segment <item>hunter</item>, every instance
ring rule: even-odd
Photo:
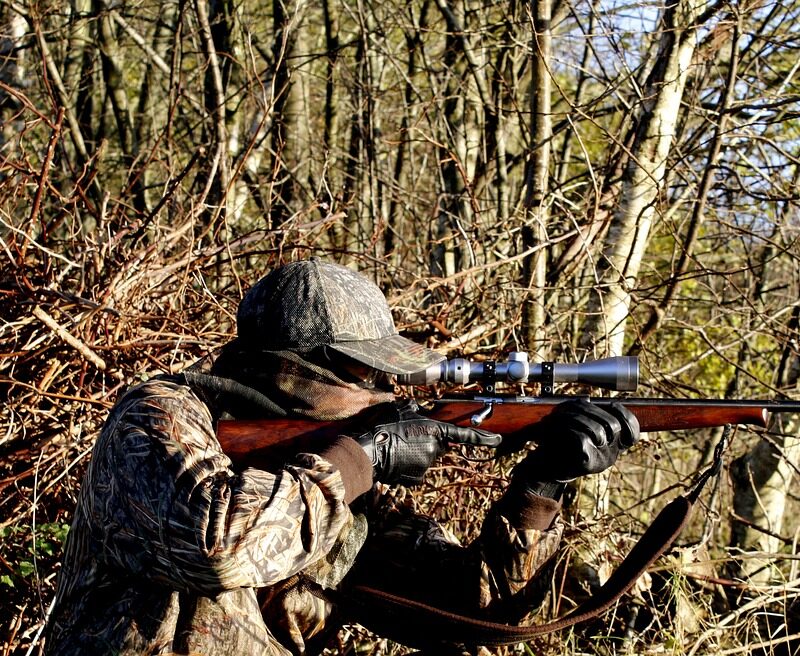
[[[514,623],[538,609],[549,583],[548,570],[561,539],[560,506],[567,481],[607,469],[640,435],[636,418],[620,405],[604,410],[581,402],[567,403],[535,429],[556,436],[528,454],[512,471],[510,484],[485,517],[480,537],[463,546],[436,522],[385,493],[397,485],[418,485],[449,442],[492,445],[498,435],[425,419],[409,401],[395,397],[394,375],[422,371],[443,357],[399,335],[385,297],[375,283],[347,268],[314,258],[275,268],[249,290],[238,308],[236,338],[180,375],[160,375],[127,390],[115,404],[94,447],[66,544],[55,603],[46,629],[46,655],[143,654],[202,654],[207,656],[317,654],[348,619],[326,593],[345,590],[353,579],[444,608]],[[276,409],[291,416],[325,420],[344,419],[366,411],[375,421],[360,434],[338,438],[268,469],[234,467],[214,435],[219,418],[250,419],[274,416]]]

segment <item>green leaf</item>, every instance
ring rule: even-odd
[[[21,577],[25,578],[33,574],[35,570],[34,564],[30,561],[22,561],[18,563],[17,572]]]

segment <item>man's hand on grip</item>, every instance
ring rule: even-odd
[[[411,401],[397,405],[397,416],[355,439],[372,459],[375,480],[390,484],[416,485],[422,482],[425,473],[446,448],[447,443],[456,443],[487,446],[497,446],[501,439],[499,435],[478,429],[466,428],[425,418],[417,413],[418,406]]]

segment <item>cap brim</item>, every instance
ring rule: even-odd
[[[374,369],[393,374],[413,374],[424,370],[442,361],[445,357],[425,347],[399,335],[372,340],[331,343],[329,347]]]

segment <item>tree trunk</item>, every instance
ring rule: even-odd
[[[270,228],[277,229],[294,213],[297,194],[296,174],[303,147],[302,133],[299,129],[304,111],[302,85],[294,68],[298,51],[298,33],[306,3],[289,0],[273,0],[273,15],[274,37],[273,56],[275,64],[275,100],[273,118],[272,150],[273,154],[271,207]]]
[[[546,319],[544,299],[547,270],[547,228],[549,220],[549,174],[552,131],[551,94],[551,69],[552,47],[551,28],[552,8],[550,0],[534,0],[531,9],[532,34],[531,43],[532,60],[531,91],[531,152],[527,172],[525,205],[527,214],[522,233],[523,252],[538,246],[539,250],[526,256],[523,261],[523,288],[527,289],[523,311],[523,336],[534,361],[544,360],[547,356],[547,341],[544,329]]]
[[[137,146],[134,142],[133,120],[127,92],[129,87],[128,82],[125,78],[125,65],[119,45],[116,27],[106,3],[101,0],[96,7],[97,14],[98,40],[106,90],[109,97],[115,118],[120,149],[124,156],[123,161],[126,168],[130,167],[136,154]]]
[[[706,166],[703,171],[693,207],[692,214],[677,264],[670,276],[663,296],[657,307],[653,307],[649,317],[637,338],[632,353],[638,353],[642,346],[659,328],[667,310],[673,301],[684,276],[688,270],[704,218],[707,199],[715,180],[722,145],[727,129],[730,105],[733,99],[738,72],[739,24],[734,27],[731,42],[731,51],[729,63],[727,82],[719,102],[717,123],[710,148]]]
[[[610,225],[598,274],[599,284],[588,308],[589,314],[581,341],[581,348],[597,357],[621,355],[631,300],[630,291],[635,285],[656,214],[656,202],[664,181],[664,175],[685,84],[694,51],[696,24],[702,6],[690,0],[678,0],[665,8],[658,57],[644,90],[644,100],[641,106],[632,147],[632,156],[624,175],[619,201],[619,208]]]
[[[409,52],[406,69],[406,80],[404,86],[404,101],[405,105],[399,128],[399,141],[396,150],[392,180],[397,191],[392,193],[387,216],[388,224],[384,239],[384,252],[388,255],[392,254],[399,234],[402,241],[405,237],[402,233],[403,229],[404,203],[400,202],[400,190],[405,191],[407,166],[413,152],[408,131],[411,120],[410,112],[416,91],[412,82],[417,72],[419,53],[422,47],[422,31],[427,25],[430,2],[425,0],[420,8],[418,18],[413,17],[414,5],[408,5],[409,21],[414,29],[405,33],[405,41]]]
[[[435,275],[449,277],[462,268],[469,259],[469,265],[474,265],[474,257],[463,226],[472,224],[474,216],[467,187],[473,170],[479,141],[474,122],[468,115],[467,109],[470,104],[469,88],[474,85],[482,101],[488,99],[485,81],[481,75],[477,58],[468,39],[464,15],[459,14],[444,0],[435,0],[448,28],[445,50],[445,67],[449,74],[442,117],[443,129],[441,138],[440,159],[441,190],[439,197],[437,221],[433,230],[430,262],[431,272]],[[458,246],[460,240],[466,253]]]
[[[748,580],[752,585],[764,585],[783,582],[778,567],[778,563],[769,555],[779,553],[786,542],[781,536],[791,485],[800,464],[800,414],[787,415],[776,414],[767,437],[759,440],[753,449],[732,463],[731,470],[734,492],[733,506],[734,514],[731,536],[731,546],[743,552],[757,552],[757,556],[746,556],[731,562],[732,575]],[[784,356],[778,369],[776,384],[790,397],[800,392],[800,355],[790,342],[784,350]],[[800,325],[800,308],[796,307],[787,327],[786,335],[796,334]]]
[[[7,25],[7,34],[0,39],[0,81],[14,89],[23,90],[27,67],[25,59],[26,50],[23,45],[26,28],[25,20],[19,13],[9,8],[0,11],[0,20]],[[2,130],[0,137],[0,151],[7,141],[13,141],[25,123],[20,119],[10,120],[20,106],[19,100],[4,90],[0,90],[0,123]]]
[[[204,91],[205,107],[210,124],[211,146],[208,180],[204,194],[204,203],[207,207],[205,224],[206,232],[215,230],[219,218],[224,222],[226,215],[227,195],[230,178],[230,161],[228,153],[228,135],[225,87],[227,67],[219,55],[229,53],[229,40],[232,27],[226,19],[226,10],[215,3],[211,5],[215,13],[210,16],[208,12],[207,0],[196,0],[195,4],[201,39],[206,59],[206,71]]]

